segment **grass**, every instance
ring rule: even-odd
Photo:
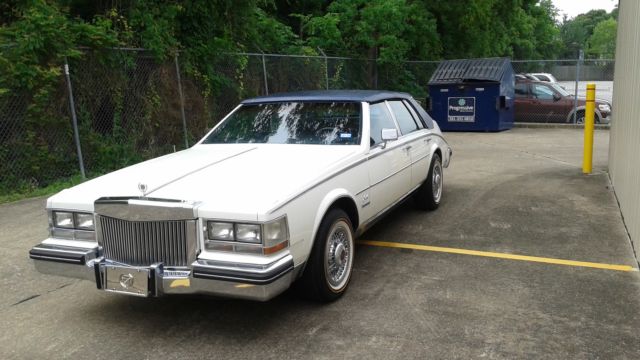
[[[0,194],[0,204],[7,203],[30,198],[49,195],[56,193],[64,189],[78,184],[84,181],[80,175],[75,175],[73,177],[56,181],[45,187],[20,190],[4,194]]]

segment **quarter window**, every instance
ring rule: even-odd
[[[386,105],[383,101],[382,103],[370,104],[370,128],[371,132],[370,137],[370,142],[371,146],[382,142],[382,129],[387,128],[396,128],[395,124],[393,121]]]
[[[408,109],[418,125],[418,126],[420,129],[424,128],[424,126],[421,119],[417,114],[412,106],[405,100],[403,100],[403,103],[407,108]]]
[[[394,114],[400,128],[402,134],[406,134],[418,130],[417,125],[411,114],[401,101],[388,101],[389,104]]]

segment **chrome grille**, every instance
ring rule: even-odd
[[[105,258],[114,261],[136,266],[146,266],[160,262],[167,266],[188,266],[190,257],[188,240],[189,232],[193,227],[188,224],[194,220],[149,221],[129,221],[103,216],[99,217],[100,238]]]

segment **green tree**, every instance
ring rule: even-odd
[[[461,58],[507,56],[518,58],[545,58],[554,57],[559,48],[558,30],[554,20],[556,10],[550,0],[451,0],[447,1],[426,1],[426,5],[437,18],[437,27],[442,41],[443,53],[443,58]]]
[[[410,59],[436,59],[440,57],[441,47],[435,20],[428,9],[421,2],[402,0],[336,0],[328,6],[326,15],[309,17],[303,27],[303,32],[311,46],[321,48],[328,53],[374,60],[368,62],[368,86],[376,88],[378,65],[394,63]]]
[[[613,17],[598,23],[594,29],[593,33],[588,41],[588,48],[587,52],[592,58],[608,59],[612,59],[615,57],[615,53],[617,30],[617,22]]]
[[[596,26],[600,22],[611,18],[611,14],[609,14],[604,10],[592,10],[586,13],[578,15],[572,19],[564,19],[562,24],[560,26],[560,33],[564,51],[561,52],[561,57],[566,58],[575,58],[579,49],[587,49],[588,45],[587,42],[593,33]]]

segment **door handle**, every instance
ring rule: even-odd
[[[402,150],[404,150],[408,152],[409,152],[412,147],[411,145],[407,146]]]

